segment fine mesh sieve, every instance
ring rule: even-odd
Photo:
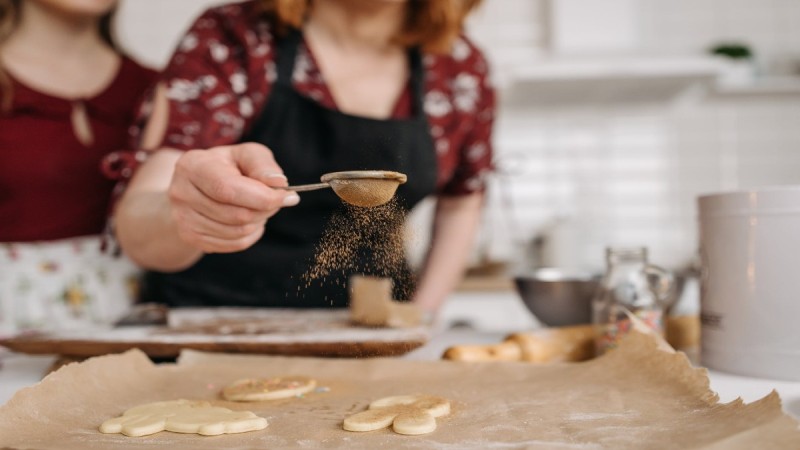
[[[372,207],[384,204],[391,200],[399,185],[406,182],[407,176],[401,173],[389,171],[345,171],[325,174],[321,177],[321,183],[305,185],[289,186],[282,189],[301,192],[331,187],[340,198],[350,204],[362,207]]]

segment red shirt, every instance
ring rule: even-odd
[[[276,78],[274,37],[269,25],[258,11],[256,1],[247,2],[210,9],[199,18],[181,40],[175,53],[160,79],[167,86],[170,109],[167,131],[161,146],[185,150],[226,145],[238,142],[263,109]],[[461,36],[455,42],[450,54],[428,54],[424,56],[426,75],[424,107],[438,156],[438,191],[443,194],[460,195],[483,190],[485,177],[491,166],[491,132],[494,115],[495,95],[488,82],[488,66],[480,51],[465,37]],[[302,45],[298,54],[293,79],[295,90],[329,108],[336,108],[335,102],[307,46]],[[393,115],[394,119],[408,117],[411,111],[411,91],[408,87],[397,103]]]
[[[0,242],[27,242],[99,234],[104,228],[110,198],[114,183],[103,175],[99,166],[102,158],[109,153],[126,147],[129,137],[129,129],[135,117],[136,107],[144,92],[155,78],[155,72],[142,67],[127,58],[123,58],[116,77],[102,92],[91,98],[83,100],[90,121],[94,144],[87,147],[76,138],[71,121],[72,101],[39,92],[12,78],[13,98],[9,113],[0,113]]]

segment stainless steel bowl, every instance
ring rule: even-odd
[[[580,273],[568,273],[558,269],[550,268],[543,268],[535,271],[530,274],[518,275],[514,279],[517,290],[523,302],[530,311],[539,321],[548,326],[565,326],[591,323],[591,305],[592,299],[601,277]]]

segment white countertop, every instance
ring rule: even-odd
[[[774,389],[779,393],[783,401],[784,410],[796,418],[800,418],[800,382],[792,382],[751,378],[711,371],[709,375],[712,389],[718,393],[722,402],[728,402],[740,397],[748,403],[764,397]],[[35,356],[7,353],[2,356],[2,366],[0,370],[0,404],[5,403],[18,390],[38,382],[55,359],[51,356]],[[498,332],[480,332],[469,330],[449,330],[436,336],[426,345],[408,354],[404,358],[422,360],[438,360],[445,349],[452,345],[468,343],[482,344],[499,342],[508,333]]]

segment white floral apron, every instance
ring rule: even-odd
[[[83,329],[110,324],[120,318],[132,304],[137,286],[138,270],[132,262],[123,256],[114,256],[101,250],[101,236],[88,236],[61,240],[30,243],[0,243],[0,336],[7,336],[27,331]]]

